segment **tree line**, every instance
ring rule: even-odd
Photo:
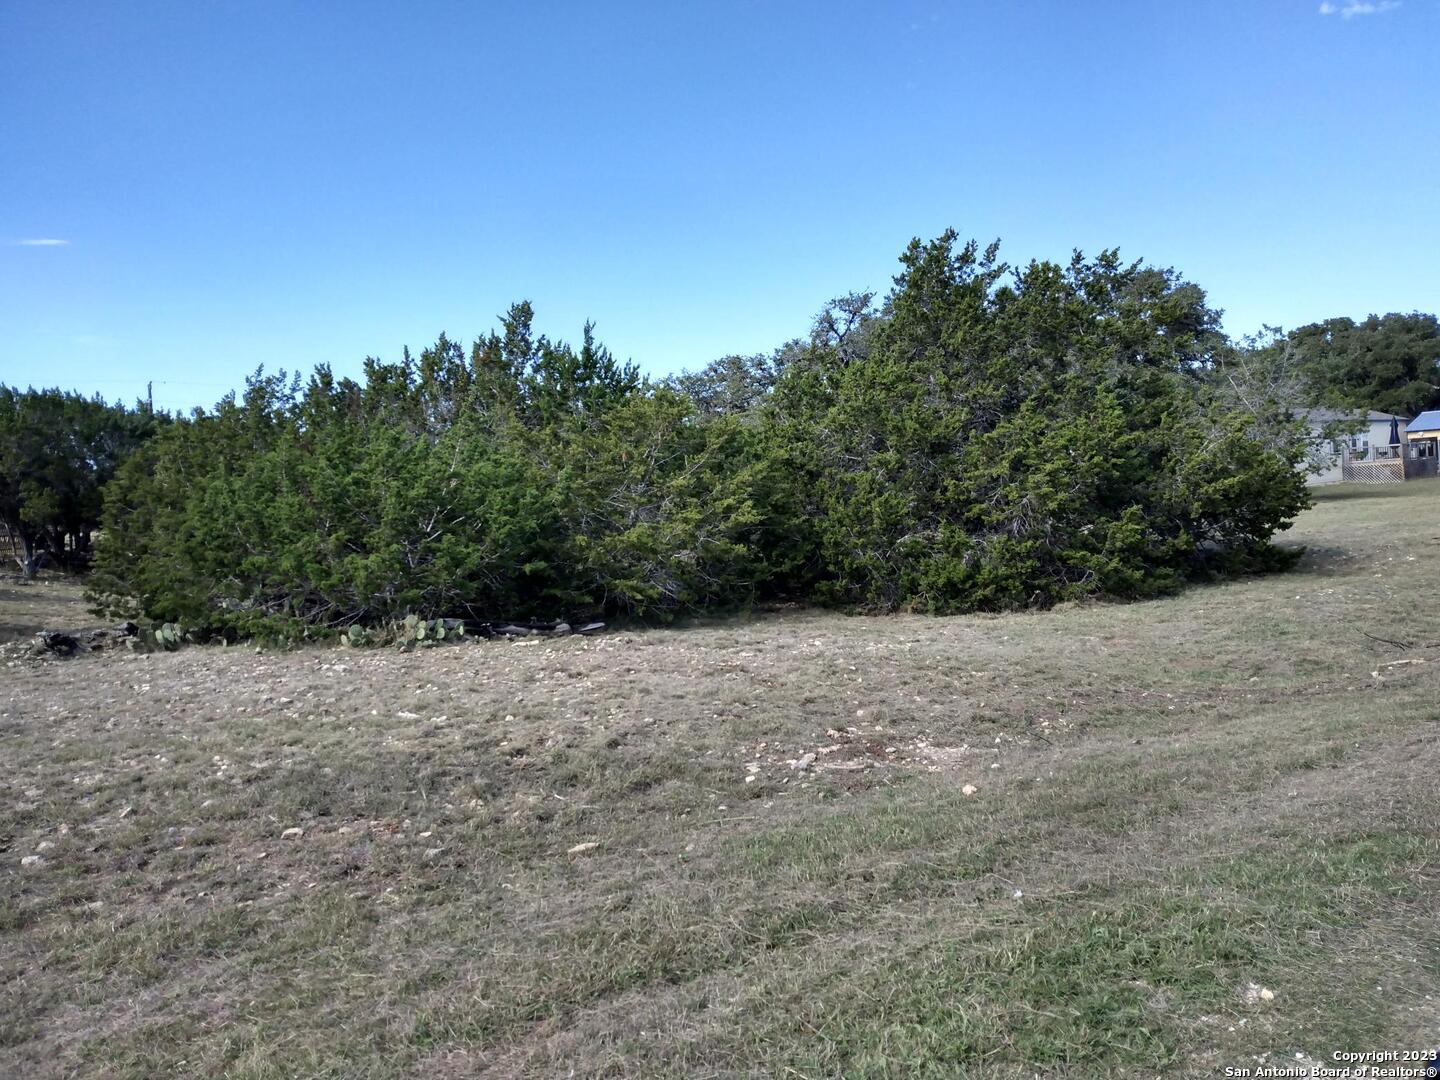
[[[101,517],[104,489],[120,463],[154,433],[160,421],[142,406],[131,409],[56,389],[20,391],[0,384],[0,518],[11,553],[27,578],[46,565],[68,570],[85,570],[92,556],[92,537]]]
[[[1121,261],[1116,253],[1007,267],[997,251],[947,234],[908,246],[888,296],[847,295],[823,308],[809,337],[764,356],[732,357],[658,383],[615,359],[586,326],[576,346],[537,334],[530,304],[516,304],[493,331],[467,346],[448,338],[392,364],[368,359],[359,379],[258,373],[214,408],[171,419],[50,391],[0,396],[0,451],[6,524],[64,565],[90,565],[89,594],[103,611],[236,633],[375,625],[403,618],[622,615],[656,619],[783,599],[860,609],[947,612],[1041,607],[1086,596],[1143,597],[1170,591],[1197,577],[1273,566],[1285,560],[1271,541],[1305,505],[1304,442],[1290,360],[1278,361],[1279,340],[1231,344],[1201,289],[1171,270]],[[1361,323],[1317,341],[1311,327],[1284,339],[1305,361],[1304,396],[1373,393],[1358,364],[1336,358],[1366,336]],[[1390,316],[1377,322],[1402,373],[1414,401],[1438,364],[1433,316]]]

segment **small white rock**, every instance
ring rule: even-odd
[[[585,853],[594,850],[599,846],[597,842],[592,841],[577,843],[568,850],[568,854],[572,855]]]
[[[978,789],[974,784],[966,784],[961,788],[963,796],[972,796],[977,793]]]
[[[44,860],[38,855],[30,855],[22,858],[20,862],[21,867],[25,869],[37,869],[44,865]]]
[[[281,839],[299,839],[303,836],[304,832],[303,828],[297,826],[288,828],[283,831],[281,835]]]

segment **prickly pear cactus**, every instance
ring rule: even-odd
[[[455,642],[464,637],[464,625],[461,620],[451,619],[424,620],[412,614],[407,616],[401,623],[396,626],[395,639],[400,646],[405,649],[416,647],[430,647],[447,642]]]

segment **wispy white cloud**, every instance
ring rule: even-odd
[[[58,247],[69,246],[70,241],[64,239],[48,238],[29,238],[16,241],[17,246],[38,247]]]
[[[1339,4],[1326,0],[1319,5],[1319,13],[1323,16],[1339,14],[1345,21],[1357,16],[1379,14],[1401,7],[1401,0],[1350,0]]]

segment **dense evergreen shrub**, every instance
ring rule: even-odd
[[[1041,606],[1084,595],[1145,596],[1175,588],[1191,576],[1273,562],[1270,540],[1305,503],[1300,454],[1281,403],[1227,398],[1209,373],[1225,343],[1202,291],[1168,271],[1120,263],[1113,253],[1009,271],[996,255],[946,236],[907,249],[895,289],[877,311],[863,294],[827,306],[808,345],[793,342],[770,358],[735,358],[655,387],[596,344],[588,326],[578,349],[534,335],[525,303],[468,351],[443,337],[417,359],[367,363],[363,379],[253,377],[244,394],[170,425],[121,468],[110,486],[92,595],[109,610],[256,632],[281,624],[338,627],[403,617],[568,615],[599,610],[653,618],[783,596],[848,606],[950,611]]]
[[[1271,562],[1270,538],[1305,505],[1300,428],[1277,401],[1242,410],[1220,396],[1210,375],[1216,351],[1226,346],[1202,291],[1168,271],[1120,263],[1113,251],[1063,267],[1037,262],[1012,273],[998,262],[996,247],[983,251],[948,234],[929,244],[911,243],[891,297],[867,327],[863,356],[824,336],[779,379],[767,416],[799,485],[794,520],[812,553],[805,591],[828,602],[945,611],[1041,606],[1086,595],[1146,596],[1171,589],[1194,574]]]

